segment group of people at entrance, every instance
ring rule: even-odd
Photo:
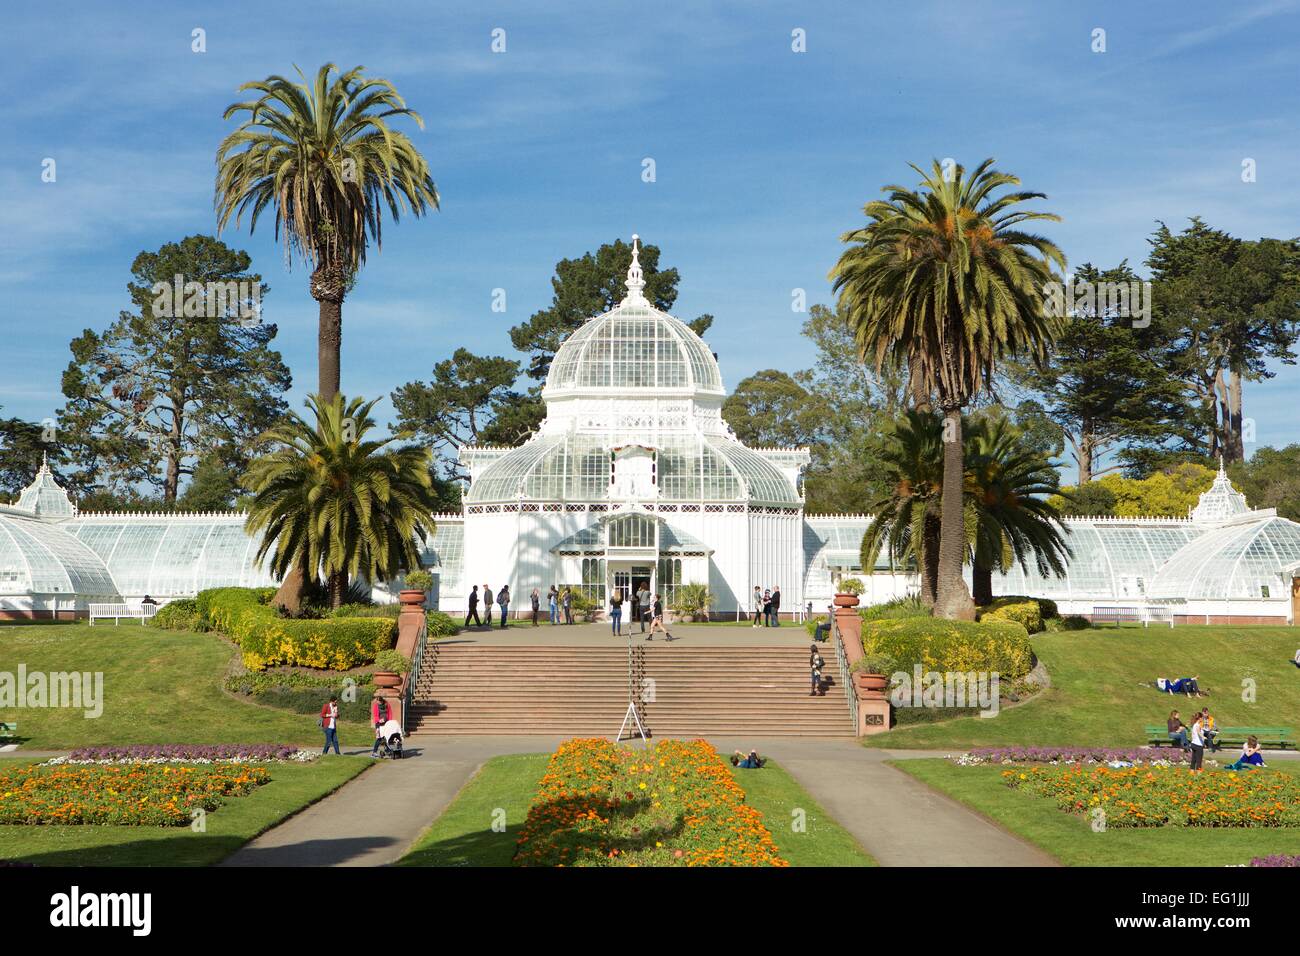
[[[752,610],[753,614],[752,627],[766,626],[775,627],[779,626],[779,614],[781,603],[781,594],[779,585],[769,589],[762,589],[758,586],[754,586],[752,598]]]
[[[499,607],[500,628],[506,628],[508,624],[511,597],[508,585],[503,587],[494,597],[490,586],[484,583],[481,594],[478,585],[473,586],[467,600],[468,610],[465,619],[465,627],[473,623],[480,626],[492,627],[493,603]],[[545,599],[549,608],[549,623],[573,625],[573,595],[570,588],[551,585]],[[541,612],[543,597],[539,588],[533,587],[529,597],[532,626],[540,626]],[[484,614],[481,620],[479,614],[480,601],[483,606]]]
[[[629,623],[639,622],[641,632],[646,633],[647,620],[650,625],[646,640],[652,640],[655,632],[663,632],[667,641],[676,640],[666,628],[662,599],[659,594],[651,594],[647,585],[643,582],[636,592],[625,596],[622,588],[614,587],[610,600],[610,613],[612,633],[616,636],[622,636],[622,623],[624,604],[629,606],[631,619]]]

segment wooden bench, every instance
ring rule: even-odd
[[[1215,728],[1217,732],[1216,742],[1219,746],[1244,744],[1248,736],[1256,736],[1261,747],[1284,750],[1297,747],[1291,727],[1256,727],[1222,726]],[[1173,746],[1174,742],[1170,739],[1165,725],[1148,725],[1144,728],[1148,744],[1157,747],[1165,744]]]
[[[1130,606],[1093,606],[1090,618],[1091,623],[1136,623],[1142,620],[1139,612],[1139,608]]]
[[[121,618],[144,621],[153,617],[157,612],[159,606],[154,604],[130,605],[124,603],[116,604],[101,604],[91,603],[89,607],[88,615],[89,623],[93,626],[96,619],[114,619],[115,625],[119,623]]]

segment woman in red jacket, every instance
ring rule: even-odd
[[[381,727],[391,719],[389,706],[386,699],[377,696],[372,700],[371,717],[375,735],[371,756],[376,758],[382,740]]]
[[[337,733],[337,725],[339,710],[337,697],[333,696],[322,708],[319,722],[324,732],[325,742],[322,754],[328,753],[332,744],[336,755],[340,755]]]

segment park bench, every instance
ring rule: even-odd
[[[157,613],[158,605],[149,604],[137,605],[130,605],[123,603],[108,604],[102,603],[93,603],[89,605],[88,619],[92,626],[97,618],[102,619],[113,618],[116,626],[122,618],[145,621],[151,618]]]
[[[1172,609],[1166,605],[1147,605],[1145,606],[1094,606],[1090,617],[1091,623],[1142,623],[1144,627],[1148,627],[1152,621],[1168,623],[1171,629],[1174,625]]]
[[[1221,726],[1217,728],[1217,742],[1220,746],[1244,744],[1248,736],[1256,736],[1262,748],[1281,749],[1295,748],[1296,744],[1292,729],[1288,727],[1265,727]],[[1165,725],[1146,725],[1145,730],[1148,742],[1151,746],[1174,745],[1170,739]]]

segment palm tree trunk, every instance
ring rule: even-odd
[[[941,521],[936,605],[933,611],[936,617],[961,620],[974,620],[975,610],[970,593],[962,576],[962,572],[967,545],[963,514],[964,458],[961,411],[959,407],[944,408],[944,465],[941,504]]]
[[[974,602],[977,607],[984,607],[992,603],[993,599],[992,588],[992,567],[977,557],[973,560],[973,594]]]
[[[294,568],[288,572],[271,601],[271,606],[282,608],[286,614],[292,617],[296,617],[300,614],[306,578],[302,568]]]
[[[343,571],[330,573],[328,580],[331,609],[337,609],[341,606],[348,587],[348,574]]]
[[[312,274],[310,287],[312,296],[318,301],[319,310],[318,331],[318,392],[325,401],[330,401],[338,394],[340,387],[340,372],[342,305],[346,287],[346,271],[338,264],[322,263]]]
[[[921,572],[921,599],[927,607],[933,608],[937,599],[937,591],[940,539],[940,519],[932,514],[927,514],[924,520],[923,529]]]

